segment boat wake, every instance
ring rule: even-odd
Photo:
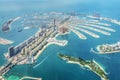
[[[36,68],[42,64],[49,56],[49,55],[43,59],[40,63],[36,64],[33,68]]]

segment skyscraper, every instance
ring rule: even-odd
[[[14,46],[12,46],[8,49],[9,53],[9,57],[11,57],[15,55],[14,52]]]
[[[54,18],[54,31],[56,28],[56,23],[55,22],[56,20]]]

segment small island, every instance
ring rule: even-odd
[[[103,68],[94,60],[91,61],[85,60],[81,58],[77,58],[70,56],[62,54],[58,54],[58,57],[63,60],[66,60],[68,62],[66,63],[77,64],[79,65],[83,68],[87,68],[92,71],[96,74],[102,79],[100,80],[109,80],[106,74],[107,74]]]
[[[101,54],[105,54],[112,53],[120,52],[120,42],[119,42],[112,44],[108,44],[98,45],[97,47],[97,51],[95,51]]]
[[[0,38],[0,44],[5,45],[14,43],[13,42],[13,41],[2,38]]]

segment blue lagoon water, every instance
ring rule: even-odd
[[[62,47],[55,45],[51,45],[46,48],[37,60],[37,63],[33,64],[34,65],[40,63],[47,55],[48,57],[41,65],[34,69],[32,65],[20,65],[16,66],[12,69],[5,75],[9,76],[12,75],[16,75],[20,77],[25,76],[40,77],[44,79],[45,80],[101,80],[98,76],[91,71],[87,70],[83,70],[80,66],[73,64],[68,64],[64,61],[60,60],[57,56],[58,52],[71,55],[77,57],[82,57],[83,59],[90,60],[94,59],[103,66],[105,70],[109,73],[108,76],[110,80],[120,80],[120,75],[119,77],[120,71],[120,53],[112,54],[101,55],[90,52],[90,48],[94,48],[98,45],[108,43],[114,43],[120,40],[120,33],[119,35],[120,30],[120,26],[109,22],[106,22],[112,24],[111,28],[115,29],[117,31],[114,33],[110,33],[112,34],[111,36],[107,36],[99,34],[101,38],[97,39],[93,38],[88,35],[85,36],[87,36],[87,40],[83,40],[79,39],[72,31],[69,35],[59,36],[56,38],[59,39],[68,40],[68,44],[66,46]],[[49,12],[53,11],[60,12],[68,12],[73,11],[82,13],[91,14],[94,12],[98,12],[102,14],[101,15],[105,17],[109,17],[115,19],[120,20],[120,10],[119,12],[120,7],[119,5],[120,1],[118,0],[69,0],[71,1],[65,0],[58,1],[56,0],[18,0],[20,1],[12,0],[1,0],[0,3],[0,30],[2,25],[2,24],[9,19],[28,14],[30,14],[38,12]],[[22,27],[20,23],[21,21],[19,20],[12,24],[12,29],[9,33],[4,33],[0,31],[0,37],[12,40],[14,41],[14,43],[10,45],[0,45],[0,65],[3,65],[6,61],[4,54],[8,49],[11,45],[17,45],[36,33],[38,30],[38,28],[33,28],[26,30],[21,31],[23,32],[18,32],[16,27]]]

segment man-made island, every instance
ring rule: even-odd
[[[101,54],[105,54],[112,53],[120,52],[120,42],[119,42],[112,44],[108,44],[98,45],[97,47],[97,51],[95,51]]]
[[[52,19],[52,21],[48,23],[46,23],[48,26],[47,27],[43,25],[42,27],[41,25],[41,29],[34,35],[30,37],[26,40],[19,44],[15,46],[12,46],[8,48],[8,52],[4,54],[7,60],[8,61],[4,64],[6,65],[1,66],[0,69],[0,76],[2,76],[6,73],[12,68],[16,65],[25,64],[32,64],[36,62],[36,60],[42,52],[43,51],[51,44],[56,44],[60,46],[64,46],[68,43],[67,42],[66,40],[58,40],[54,39],[57,38],[55,37],[61,34],[64,34],[69,32],[68,28],[64,27],[68,25],[67,21],[68,22],[73,17],[70,17],[71,18],[66,20],[66,18],[67,18],[70,16],[67,16],[65,17],[64,18],[60,20],[56,19],[58,20],[57,23],[55,19]],[[50,23],[52,25],[49,25]]]
[[[66,63],[77,64],[79,65],[83,68],[87,68],[94,72],[96,74],[102,79],[100,80],[109,80],[104,69],[94,60],[91,61],[85,60],[81,58],[77,58],[70,56],[62,54],[58,54],[58,57],[63,60],[66,60],[68,62]]]
[[[61,46],[65,46],[68,42],[65,40],[56,40],[56,36],[61,35],[61,34],[64,35],[69,33],[70,31],[74,33],[79,39],[86,40],[87,38],[86,34],[93,37],[94,38],[101,38],[99,37],[101,36],[96,33],[100,33],[104,35],[111,35],[110,31],[113,32],[115,32],[115,30],[110,28],[106,28],[106,26],[110,26],[105,23],[101,23],[100,21],[91,19],[92,20],[85,18],[79,18],[79,15],[74,15],[71,13],[68,14],[55,12],[52,12],[48,13],[41,13],[36,15],[36,14],[28,18],[22,17],[24,19],[22,25],[23,23],[23,27],[29,29],[27,28],[39,27],[40,29],[36,34],[30,37],[26,40],[17,45],[9,47],[7,52],[4,54],[7,60],[7,61],[4,65],[0,67],[0,76],[2,76],[6,73],[12,68],[16,65],[25,64],[32,64],[36,62],[36,60],[39,56],[46,48],[47,47],[51,44],[55,44]],[[9,28],[11,21],[3,27],[5,28],[5,27]],[[10,29],[5,29],[4,32],[8,31]],[[98,25],[103,25],[105,26],[96,26]],[[86,65],[93,63],[94,62],[91,62]],[[99,29],[97,28],[99,27]],[[102,29],[104,30],[101,30]]]
[[[0,44],[5,45],[14,43],[13,42],[13,41],[2,38],[0,38]]]
[[[19,17],[15,18],[13,18],[5,22],[2,26],[2,32],[6,32],[10,30],[11,29],[10,26],[13,22],[21,18]]]

